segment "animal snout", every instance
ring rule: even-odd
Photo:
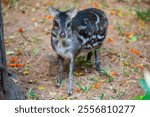
[[[61,31],[59,36],[61,36],[59,37],[63,39],[66,38],[66,33],[63,31]]]

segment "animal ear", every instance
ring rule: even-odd
[[[75,8],[71,9],[68,11],[67,12],[67,13],[71,19],[75,17],[77,13],[77,9],[73,9]]]
[[[59,14],[61,12],[59,10],[53,7],[49,7],[48,9],[50,14],[55,17],[55,16]]]

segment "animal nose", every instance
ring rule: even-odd
[[[65,38],[66,37],[66,33],[63,31],[61,31],[60,36],[60,38]]]

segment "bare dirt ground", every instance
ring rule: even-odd
[[[41,0],[20,0],[10,5],[3,5],[4,22],[5,34],[5,42],[7,57],[8,65],[10,70],[17,75],[17,82],[21,83],[24,89],[28,99],[109,99],[130,99],[140,95],[144,95],[144,92],[139,85],[139,79],[143,77],[143,72],[145,67],[149,66],[150,62],[148,58],[150,58],[150,31],[149,22],[145,22],[139,19],[136,14],[135,9],[139,7],[144,9],[150,7],[150,4],[146,2],[140,2],[121,0],[94,0],[96,1],[88,0]],[[95,65],[93,64],[88,65],[82,61],[77,60],[76,65],[75,71],[74,75],[75,75],[73,87],[73,95],[70,97],[67,96],[68,79],[68,64],[69,63],[65,62],[64,67],[63,81],[62,86],[58,89],[55,88],[55,84],[57,75],[57,64],[56,55],[51,46],[50,41],[50,33],[52,26],[52,18],[48,12],[48,6],[52,6],[51,5],[64,10],[75,7],[80,10],[90,7],[94,7],[99,8],[105,11],[108,17],[109,21],[109,28],[107,37],[100,51],[101,55],[101,62],[103,66],[108,73],[113,76],[113,81],[108,82],[109,77],[103,73],[98,73],[95,69]],[[20,63],[20,67],[15,66],[16,63]],[[134,39],[130,37],[133,35]]]

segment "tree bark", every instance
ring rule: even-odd
[[[3,99],[11,100],[15,100],[19,99],[17,100],[25,99],[25,97],[22,90],[21,89],[19,85],[14,83],[12,79],[8,76],[7,64],[5,52],[4,39],[3,23],[2,11],[1,0],[0,1],[0,97],[1,101]]]

